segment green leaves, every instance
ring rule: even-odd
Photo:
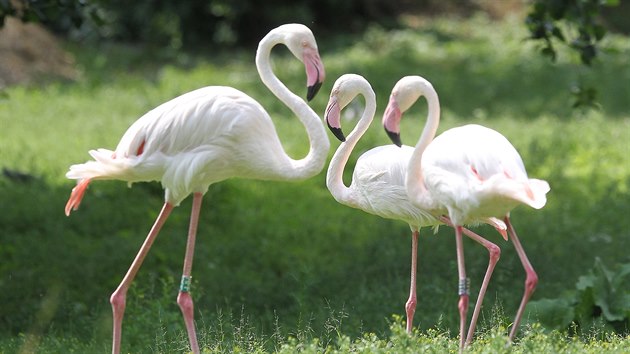
[[[545,299],[531,302],[528,311],[550,328],[565,329],[569,327],[574,322],[583,329],[587,329],[597,322],[602,322],[612,329],[620,331],[627,327],[630,323],[630,263],[620,265],[613,270],[609,269],[599,257],[596,257],[594,266],[587,274],[580,277],[576,284],[576,289],[556,299]]]
[[[543,42],[540,52],[543,56],[549,58],[553,63],[558,59],[557,50],[554,43],[558,42],[566,44],[579,55],[582,65],[591,66],[599,53],[599,43],[605,36],[606,30],[597,20],[602,7],[607,6],[618,6],[619,0],[536,0],[525,21],[527,27],[530,33],[530,39]],[[596,90],[591,87],[580,91],[587,94],[576,97],[573,107],[596,107]]]
[[[621,265],[616,272],[609,270],[603,263],[600,258],[596,258],[595,265],[588,275],[581,276],[576,285],[577,290],[584,295],[589,295],[593,302],[593,306],[599,308],[605,320],[610,322],[630,320],[630,263]],[[588,316],[588,312],[583,314],[578,313],[578,315]]]

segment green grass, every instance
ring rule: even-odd
[[[339,332],[339,327],[327,327],[328,332],[325,337],[312,337],[306,332],[300,332],[294,336],[282,337],[276,332],[266,338],[253,333],[249,323],[241,321],[232,324],[221,322],[215,324],[215,328],[205,328],[201,340],[203,353],[305,353],[374,353],[458,353],[460,343],[446,330],[435,327],[424,331],[415,331],[411,337],[406,332],[402,319],[396,316],[390,323],[389,329],[382,335],[368,332],[354,338]],[[630,348],[630,337],[595,331],[581,337],[558,331],[546,331],[538,323],[524,328],[524,332],[516,343],[509,343],[504,333],[506,328],[500,325],[478,334],[477,338],[467,349],[466,353],[498,353],[502,352],[521,353],[627,353]],[[75,339],[49,336],[41,338],[22,335],[2,343],[6,352],[31,353],[33,348],[45,348],[44,352],[84,353],[91,352],[106,352],[108,348],[102,344],[80,342]],[[157,332],[153,343],[141,352],[156,352],[163,353],[186,352],[188,344],[185,334],[180,332],[176,338],[165,340],[163,332]],[[224,331],[228,325],[230,332]]]
[[[228,85],[240,88],[261,102],[270,111],[286,149],[295,157],[306,154],[305,134],[295,119],[260,84],[253,65],[253,52],[155,59],[140,48],[104,45],[94,48],[71,47],[84,74],[80,81],[72,83],[50,83],[41,87],[10,87],[0,102],[0,167],[32,176],[26,183],[0,175],[0,352],[17,352],[26,347],[42,352],[108,352],[111,339],[111,313],[108,298],[125,272],[164,200],[158,183],[136,184],[131,190],[118,181],[93,183],[78,212],[66,219],[62,209],[74,183],[63,177],[69,165],[87,160],[89,148],[114,147],[128,125],[148,110],[181,93],[206,85]],[[392,85],[403,75],[420,74],[429,79],[439,92],[443,113],[440,131],[471,121],[493,127],[507,136],[520,152],[531,176],[548,180],[552,188],[546,208],[536,211],[521,207],[512,212],[513,221],[540,279],[534,300],[559,297],[591,269],[595,256],[612,265],[630,262],[630,91],[630,67],[624,61],[630,53],[627,37],[609,36],[607,40],[622,53],[604,56],[589,72],[565,60],[551,66],[525,38],[524,25],[514,20],[498,23],[479,15],[466,21],[441,19],[429,21],[420,28],[387,32],[375,27],[359,37],[318,38],[328,80],[311,106],[322,113],[335,78],[348,71],[364,75],[376,90],[381,115]],[[193,291],[201,345],[210,352],[266,351],[295,352],[412,352],[421,347],[429,352],[456,351],[457,308],[455,247],[451,229],[442,228],[436,236],[426,229],[419,247],[417,334],[407,338],[397,317],[403,314],[408,289],[409,229],[404,223],[385,220],[337,204],[325,189],[324,172],[308,181],[293,183],[229,180],[211,187],[204,200],[195,259]],[[175,299],[184,251],[190,203],[186,200],[170,217],[130,291],[123,331],[123,352],[184,352],[187,347],[183,324]],[[473,352],[493,352],[504,347],[506,331],[522,294],[524,273],[512,247],[485,226],[478,229],[504,249],[489,290]],[[582,328],[549,332],[531,319],[512,351],[519,352],[628,352],[628,339]],[[600,111],[571,111],[570,86],[579,79],[598,84],[602,107]],[[305,95],[303,67],[281,50],[275,61],[280,76],[296,92]],[[475,293],[487,264],[487,251],[466,240],[466,262]],[[418,137],[426,114],[424,104],[417,104],[403,122],[403,141],[411,145]],[[360,143],[357,152],[389,143],[377,120]]]

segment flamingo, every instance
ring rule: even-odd
[[[408,197],[406,192],[405,181],[408,165],[414,149],[408,146],[398,147],[392,144],[376,147],[362,154],[356,162],[351,184],[348,188],[343,181],[343,171],[354,148],[361,137],[367,130],[373,119],[376,108],[375,94],[367,80],[361,76],[354,74],[347,74],[341,76],[334,84],[326,110],[325,119],[330,129],[337,138],[342,141],[332,158],[327,171],[327,187],[337,202],[385,218],[404,221],[409,225],[412,232],[412,245],[410,287],[409,297],[405,305],[407,318],[406,329],[408,333],[412,333],[412,326],[417,300],[416,284],[417,266],[417,250],[420,227],[431,226],[435,227],[448,222],[433,214],[428,209],[415,206]],[[363,113],[358,123],[346,139],[341,129],[340,120],[341,110],[359,95],[364,96],[366,103]],[[465,234],[494,252],[500,252],[498,247],[470,230],[463,228]]]
[[[521,203],[536,209],[542,208],[546,203],[546,194],[551,189],[545,180],[529,178],[519,153],[505,137],[496,131],[479,125],[471,124],[451,129],[434,138],[439,124],[440,110],[437,92],[427,80],[419,76],[406,76],[395,85],[383,117],[383,124],[392,141],[400,146],[400,123],[403,114],[422,96],[426,97],[428,104],[427,120],[422,134],[413,151],[407,171],[406,180],[407,195],[415,205],[444,215],[443,220],[455,226],[459,279],[460,345],[461,350],[471,342],[480,309],[495,263],[491,252],[490,263],[482,284],[467,336],[465,337],[465,323],[468,307],[468,281],[466,277],[462,239],[462,225],[486,222],[505,227],[526,272],[525,290],[509,335],[509,341],[513,340],[519,326],[524,309],[538,282],[538,277],[530,263],[510,220],[510,211]]]
[[[313,34],[305,25],[287,23],[272,30],[260,41],[256,55],[256,66],[262,81],[277,98],[290,108],[306,129],[311,147],[306,157],[296,161],[287,155],[282,146],[270,116],[259,103],[244,93],[231,87],[211,86],[189,92],[160,105],[139,118],[124,134],[115,151],[101,149],[89,151],[94,160],[71,166],[65,177],[79,180],[65,207],[66,216],[78,208],[87,187],[92,180],[115,179],[130,183],[159,180],[165,191],[165,202],[152,228],[121,283],[110,297],[113,313],[113,353],[120,352],[121,332],[127,291],[159,231],[174,207],[179,205],[188,195],[193,194],[193,202],[182,276],[177,302],[182,312],[192,351],[199,354],[193,315],[193,301],[190,295],[192,263],[199,215],[203,196],[211,184],[230,178],[237,177],[265,180],[301,180],[314,176],[324,168],[330,144],[321,120],[305,101],[290,91],[274,74],[270,65],[271,49],[278,44],[284,44],[305,66],[309,101],[315,96],[326,76]]]

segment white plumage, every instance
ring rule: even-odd
[[[165,204],[146,240],[123,280],[110,299],[114,314],[113,354],[120,351],[121,326],[127,290],[159,231],[172,209],[190,194],[194,195],[184,268],[178,302],[183,313],[192,351],[199,354],[193,319],[193,306],[189,291],[195,237],[202,197],[211,184],[230,178],[244,178],[268,180],[298,180],[314,176],[321,171],[325,163],[329,147],[329,142],[321,120],[305,101],[291,92],[272,72],[269,61],[271,49],[277,44],[284,44],[305,66],[309,101],[317,92],[326,76],[313,35],[307,27],[297,24],[288,24],[274,29],[260,41],[256,56],[256,65],[262,81],[295,114],[306,129],[311,147],[306,157],[296,160],[287,155],[282,146],[270,116],[259,103],[244,93],[231,87],[211,86],[186,93],[159,106],[145,114],[128,128],[114,151],[103,149],[89,151],[94,160],[70,167],[67,177],[79,181],[73,190],[65,209],[67,215],[78,208],[90,180],[115,179],[131,183],[145,181],[161,181],[165,191]]]
[[[441,224],[436,218],[425,210],[419,208],[411,203],[406,194],[405,181],[407,167],[409,159],[414,149],[409,148],[399,148],[394,145],[377,146],[367,151],[360,156],[356,163],[350,187],[351,197],[347,203],[365,211],[385,218],[406,221],[414,230],[426,226],[431,226]]]
[[[413,204],[407,194],[406,185],[407,170],[414,148],[407,146],[400,148],[394,145],[386,145],[373,148],[362,154],[356,162],[350,186],[345,186],[343,179],[343,171],[352,152],[360,138],[367,130],[373,119],[376,108],[375,95],[369,83],[361,75],[347,74],[342,76],[335,82],[326,111],[325,119],[333,134],[343,142],[338,148],[330,162],[327,174],[327,186],[334,198],[340,203],[385,218],[404,221],[409,224],[412,231],[411,275],[409,299],[406,304],[407,322],[407,331],[411,333],[416,304],[416,272],[418,235],[420,227],[435,226],[443,223],[440,219],[441,214],[433,214],[430,210]],[[358,94],[365,97],[366,105],[360,120],[346,139],[341,129],[340,113]],[[464,228],[466,235],[483,244],[481,237]]]
[[[302,99],[290,92],[274,75],[269,65],[269,54],[274,44],[283,43],[305,64],[309,86],[309,100],[315,94],[325,76],[314,38],[309,29],[302,25],[291,24],[279,27],[270,32],[260,43],[256,62],[261,78],[274,94],[292,109],[306,128],[311,144],[310,152],[304,159],[295,161],[285,153],[269,115],[259,103],[244,93],[231,87],[213,86],[202,88],[182,95],[159,106],[142,116],[126,131],[114,152],[104,149],[89,151],[94,161],[72,166],[66,176],[80,181],[66,207],[66,214],[79,205],[87,184],[93,179],[116,179],[131,182],[160,180],[165,190],[165,201],[176,206],[190,194],[196,192],[205,193],[211,184],[232,177],[272,180],[294,180],[308,178],[318,173],[323,168],[329,146],[329,142],[319,118]]]
[[[376,102],[375,95],[369,83],[362,76],[351,74],[345,74],[335,82],[327,108],[325,118],[326,122],[337,137],[344,141],[339,147],[332,158],[328,168],[327,177],[327,186],[333,196],[339,203],[356,208],[382,217],[405,221],[416,231],[423,226],[441,224],[438,220],[432,215],[412,204],[406,195],[405,180],[408,162],[413,149],[401,149],[393,145],[380,146],[369,150],[360,156],[355,165],[350,186],[346,187],[343,182],[343,170],[354,148],[361,137],[367,130],[374,116],[376,108]],[[358,95],[365,96],[366,106],[358,123],[346,139],[341,132],[340,121],[340,111]]]
[[[509,212],[520,203],[539,209],[546,204],[546,193],[551,189],[546,181],[528,178],[521,156],[504,136],[494,130],[477,125],[468,125],[448,130],[434,139],[439,124],[440,110],[438,95],[430,82],[420,76],[408,76],[400,79],[392,91],[383,119],[385,130],[393,141],[400,146],[400,122],[403,113],[411,107],[421,95],[428,100],[428,113],[425,127],[410,159],[406,180],[407,193],[412,202],[419,207],[429,210],[435,215],[445,214],[445,220],[455,226],[460,284],[460,345],[461,349],[472,340],[477,319],[487,286],[500,253],[498,248],[490,247],[490,261],[480,291],[467,336],[465,323],[468,306],[468,293],[462,241],[463,225],[487,222],[502,230],[505,238],[509,234],[527,274],[523,298],[515,319],[509,338],[513,339],[520,322],[524,308],[537,283],[537,276],[530,264],[509,219]]]
[[[230,178],[241,177],[266,180],[307,178],[319,172],[323,166],[322,158],[307,171],[300,170],[293,160],[285,153],[270,116],[258,102],[240,91],[230,87],[212,86],[186,93],[151,110],[130,126],[114,151],[103,149],[89,152],[95,161],[72,166],[66,177],[76,179],[117,179],[129,182],[160,181],[165,189],[165,201],[177,205],[190,194],[196,192],[205,193],[211,184]],[[325,150],[327,139],[319,139],[317,150]]]
[[[422,169],[425,186],[438,204],[446,206],[449,217],[454,224],[462,225],[493,217],[502,218],[519,204],[525,204],[536,209],[542,208],[546,202],[546,193],[550,190],[547,182],[535,179],[529,179],[520,155],[504,136],[494,130],[478,125],[471,124],[450,129],[436,137],[428,146],[422,156]]]

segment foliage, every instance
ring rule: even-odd
[[[142,47],[103,44],[95,48],[71,47],[84,74],[77,83],[51,83],[42,87],[11,87],[0,103],[0,164],[5,171],[0,177],[0,347],[14,353],[29,337],[47,352],[107,352],[111,339],[111,310],[107,298],[119,283],[164,200],[158,183],[139,183],[128,189],[122,183],[100,181],[91,185],[79,211],[66,219],[62,210],[73,184],[63,176],[70,164],[86,161],[88,149],[114,146],[127,127],[144,112],[177,95],[205,85],[231,85],[248,93],[270,111],[284,145],[292,156],[303,156],[307,149],[304,130],[258,81],[251,51],[212,52],[203,57],[187,54],[189,59],[164,63]],[[318,349],[380,348],[391,344],[403,349],[435,343],[438,348],[456,348],[457,309],[455,248],[451,230],[423,231],[419,251],[417,337],[390,339],[390,314],[403,314],[408,288],[409,226],[382,219],[337,204],[325,189],[323,172],[312,179],[294,184],[231,179],[211,187],[204,200],[195,259],[193,293],[202,346],[211,351]],[[380,108],[384,107],[393,83],[403,75],[421,74],[435,84],[442,104],[442,130],[473,121],[500,130],[518,148],[532,177],[548,179],[553,189],[543,210],[517,208],[511,216],[541,280],[534,298],[551,298],[573,285],[596,255],[615,264],[629,262],[630,170],[628,104],[630,67],[618,57],[602,56],[603,66],[593,65],[592,75],[602,84],[602,112],[574,112],[567,108],[564,89],[573,81],[571,69],[561,65],[551,67],[518,40],[526,35],[519,21],[494,22],[483,15],[464,20],[435,19],[419,27],[390,30],[374,25],[362,36],[317,36],[328,76],[321,93],[311,103],[316,112],[322,112],[334,79],[346,71],[362,74],[374,85]],[[185,331],[175,301],[191,202],[186,201],[172,213],[130,290],[123,332],[123,351],[182,352],[186,346]],[[494,320],[488,310],[500,305],[511,319],[522,293],[524,274],[515,251],[489,228],[476,229],[504,249],[480,318],[479,352],[505,344],[505,319]],[[574,348],[625,348],[617,336],[603,342],[582,335],[567,339],[564,332],[549,334],[534,327],[522,332],[518,348],[570,350]],[[272,58],[277,72],[293,91],[304,94],[303,66],[278,48]],[[467,269],[476,292],[487,264],[487,251],[465,240]],[[426,108],[419,104],[403,123],[403,141],[410,145],[418,138]],[[350,160],[350,171],[359,151],[389,142],[376,120]],[[609,35],[626,57],[630,48],[626,37]]]
[[[4,25],[5,17],[10,16],[16,17],[25,22],[39,22],[46,25],[53,30],[60,31],[65,33],[72,29],[78,29],[84,24],[86,20],[90,20],[96,23],[101,23],[102,21],[96,8],[87,4],[85,0],[0,0],[0,28]]]
[[[627,330],[630,326],[630,263],[617,265],[615,271],[609,270],[600,258],[596,258],[594,267],[587,274],[579,278],[573,291],[568,291],[560,297],[551,299],[542,299],[531,303],[529,309],[532,318],[538,318],[547,328],[567,329],[573,322],[584,331],[590,330],[593,326],[604,325],[609,328],[619,331]]]
[[[544,46],[541,51],[543,55],[547,56],[553,61],[557,59],[557,55],[552,38],[564,43],[568,42],[569,46],[578,52],[582,63],[590,65],[597,55],[597,45],[603,38],[606,32],[605,27],[596,21],[602,6],[615,6],[619,5],[619,0],[555,0],[551,1],[545,0],[536,0],[533,5],[531,13],[527,16],[526,21],[533,40],[544,40]],[[570,29],[564,28],[558,24],[563,20],[567,25],[574,26],[577,33],[571,33],[568,39],[565,33]]]
[[[306,0],[297,1],[281,0],[267,1],[263,6],[256,0],[187,0],[175,2],[146,0],[129,2],[122,0],[0,0],[0,28],[6,16],[15,16],[23,20],[40,22],[59,32],[83,39],[101,40],[105,39],[127,42],[137,42],[176,51],[184,47],[190,49],[210,46],[214,48],[230,46],[249,46],[257,41],[271,28],[286,22],[308,23],[318,31],[330,33],[340,30],[358,32],[371,22],[395,24],[394,16],[405,8],[406,1],[378,0],[324,1],[315,2]],[[347,21],[337,21],[344,17]]]
[[[581,61],[584,65],[591,66],[598,54],[598,47],[606,33],[606,28],[598,21],[603,6],[619,6],[619,0],[535,0],[532,5],[531,10],[526,19],[526,24],[529,30],[531,39],[543,42],[541,53],[555,62],[557,58],[557,52],[554,42],[567,43],[569,47],[578,53]],[[574,107],[589,106],[596,106],[596,89],[579,85],[574,88],[575,99]]]
[[[334,1],[297,1],[277,0],[267,1],[264,6],[253,0],[216,0],[212,1],[188,0],[175,3],[167,1],[137,1],[130,7],[126,1],[95,1],[108,15],[112,38],[173,45],[190,47],[203,46],[247,45],[257,42],[269,29],[287,21],[314,24],[315,29],[333,31],[340,29],[342,25],[337,18],[346,18],[350,22],[343,24],[345,30],[359,30],[372,21],[385,21],[392,16],[400,1],[391,1],[379,0],[375,1],[357,0],[340,2]]]

